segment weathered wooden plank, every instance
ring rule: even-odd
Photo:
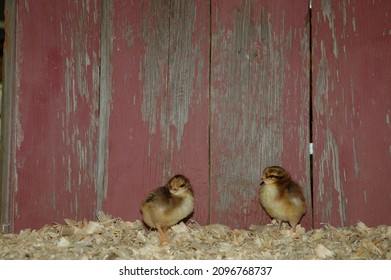
[[[305,189],[307,201],[311,204],[308,148],[309,136],[309,27],[306,18],[308,10],[307,1],[232,1],[214,0],[212,4],[212,35],[211,102],[212,106],[211,127],[211,222],[220,222],[236,227],[246,227],[253,223],[267,223],[269,219],[258,203],[258,185],[262,170],[268,165],[281,165],[290,171],[294,177]],[[302,221],[307,228],[311,226],[311,210]]]
[[[194,214],[193,218],[202,224],[207,223],[209,216],[209,85],[210,55],[210,1],[188,1],[176,0],[171,2],[170,27],[168,98],[167,103],[168,111],[165,117],[167,127],[164,133],[163,140],[166,161],[165,176],[180,172],[188,176],[193,185],[196,198]]]
[[[98,156],[97,169],[97,183],[96,190],[97,196],[96,211],[103,211],[103,202],[106,197],[107,199],[108,177],[108,144],[109,139],[108,135],[109,131],[112,85],[113,71],[111,59],[113,51],[113,36],[112,17],[113,9],[111,0],[101,0],[101,32],[100,36],[101,40],[100,49],[101,56],[100,81],[99,119],[99,125],[97,155]]]
[[[161,100],[167,91],[166,76],[168,65],[168,40],[169,6],[166,1],[113,1],[110,6],[111,35],[101,44],[111,44],[112,51],[110,61],[112,72],[107,79],[110,83],[111,100],[110,104],[108,134],[107,169],[107,179],[103,201],[103,210],[126,219],[132,219],[139,218],[139,208],[145,188],[156,186],[162,183],[162,157],[159,152],[161,139],[160,129],[159,125]],[[144,112],[151,112],[150,117]],[[142,91],[146,92],[144,97]]]
[[[335,226],[343,226],[354,224],[359,220],[371,226],[391,223],[391,172],[391,127],[390,123],[391,111],[391,46],[391,33],[390,28],[391,6],[389,1],[313,1],[313,58],[314,96],[313,100],[314,116],[314,214],[315,224],[330,223]]]
[[[114,1],[111,8],[112,36],[112,47],[111,62],[112,68],[111,85],[111,107],[109,125],[107,196],[103,200],[103,210],[127,219],[141,219],[139,208],[142,199],[150,190],[164,184],[174,173],[184,173],[194,185],[196,192],[195,218],[201,222],[207,221],[208,170],[208,104],[209,40],[208,33],[209,5],[207,1]]]
[[[27,1],[17,1],[16,27],[15,74],[11,82],[15,83],[15,90],[10,94],[14,95],[13,111],[5,117],[10,119],[12,125],[6,133],[10,133],[13,142],[9,161],[10,175],[5,184],[9,192],[8,199],[13,208],[9,215],[10,231],[28,227],[37,228],[45,223],[62,222],[63,218],[93,218],[95,210],[96,147],[99,92],[99,61],[100,7],[96,1],[67,2],[63,1]]]
[[[11,187],[14,182],[14,169],[15,165],[11,161],[16,151],[16,142],[13,137],[15,134],[15,118],[10,117],[15,114],[14,112],[15,104],[17,100],[16,95],[12,94],[15,90],[16,82],[15,76],[16,58],[15,51],[16,47],[16,37],[12,35],[16,33],[16,1],[5,1],[5,26],[6,34],[3,50],[4,64],[3,66],[6,71],[4,71],[3,82],[2,104],[1,113],[1,146],[1,182],[2,186],[1,193],[0,217],[1,227],[1,232],[10,232],[13,228],[14,202],[13,197],[14,193]]]

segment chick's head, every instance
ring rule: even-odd
[[[264,169],[263,174],[261,180],[261,185],[264,184],[268,185],[269,184],[276,184],[286,182],[292,179],[290,175],[286,170],[279,166],[272,166]]]
[[[189,194],[193,194],[192,186],[191,186],[190,182],[185,176],[178,174],[171,178],[167,184],[167,185],[169,189],[170,193],[176,196],[185,196]]]

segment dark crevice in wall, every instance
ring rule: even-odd
[[[209,163],[208,170],[208,178],[209,190],[208,203],[209,207],[208,216],[207,220],[209,225],[211,222],[211,217],[210,215],[212,207],[211,193],[212,189],[211,187],[212,181],[211,182],[212,175],[211,166],[212,168],[211,159],[211,136],[212,130],[211,126],[212,122],[211,120],[212,116],[212,105],[211,107],[212,101],[211,103],[212,94],[211,89],[212,91],[212,4],[213,0],[210,0],[209,5],[209,69],[208,76],[209,74],[208,81],[209,82],[208,89],[208,96],[209,102],[208,115],[209,113],[208,122],[208,165]]]
[[[309,36],[309,146],[310,154],[309,152],[310,160],[310,179],[311,201],[311,211],[312,215],[311,219],[312,223],[312,228],[314,228],[314,200],[313,167],[313,106],[313,75],[312,66],[313,68],[312,61],[312,0],[309,0],[308,6]]]

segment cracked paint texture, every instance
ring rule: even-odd
[[[389,215],[383,215],[391,212],[391,189],[389,183],[391,160],[389,149],[391,141],[391,131],[388,126],[387,119],[391,105],[391,97],[389,93],[391,86],[390,71],[391,51],[389,47],[390,37],[386,31],[391,14],[390,5],[384,1],[341,1],[324,0],[313,2],[312,18],[313,42],[313,115],[314,168],[314,222],[316,227],[324,223],[330,223],[334,226],[346,226],[361,221],[370,226],[391,222]],[[375,179],[379,174],[383,175],[382,179]]]
[[[141,219],[139,208],[142,199],[149,191],[166,183],[169,178],[177,173],[182,173],[189,177],[197,192],[196,209],[193,216],[201,222],[207,222],[208,214],[208,152],[209,36],[209,1],[144,1],[117,1],[112,3],[110,21],[112,28],[112,51],[110,58],[113,71],[111,82],[111,105],[108,132],[108,167],[107,198],[103,198],[103,209],[115,215],[120,215],[127,219]],[[126,204],[117,202],[126,200]]]
[[[313,1],[311,35],[307,0],[287,1],[212,0],[208,1],[154,0],[117,1],[103,0],[64,1],[20,0],[15,2],[7,1],[7,7],[14,5],[15,22],[11,22],[6,10],[6,26],[17,35],[10,40],[8,31],[4,49],[11,57],[5,62],[13,68],[6,74],[11,81],[4,86],[10,93],[5,100],[10,107],[5,109],[5,146],[1,218],[3,230],[16,231],[28,227],[37,228],[46,223],[62,222],[64,218],[93,220],[98,209],[127,220],[141,219],[139,208],[142,199],[149,191],[166,183],[173,174],[182,173],[189,177],[196,193],[196,205],[193,218],[202,224],[219,223],[241,228],[271,221],[258,203],[258,185],[262,170],[268,165],[283,165],[303,187],[308,204],[313,206],[301,221],[308,230],[314,221],[316,228],[327,222],[335,226],[347,226],[360,220],[370,226],[391,223],[391,172],[391,89],[390,4],[379,0],[329,0]],[[311,125],[314,155],[312,171],[308,152]],[[313,120],[310,125],[310,99],[312,103]],[[313,189],[311,193],[311,173],[313,177]]]
[[[14,216],[10,218],[10,230],[16,231],[26,227],[35,227],[43,221],[50,223],[56,221],[61,222],[64,216],[77,219],[83,217],[94,218],[97,157],[96,151],[99,103],[99,36],[100,32],[99,1],[66,2],[62,1],[17,1],[16,28],[16,62],[15,111],[14,115],[16,151],[11,161],[15,166],[12,172],[12,194],[8,197],[15,206]]]
[[[212,189],[211,222],[224,222],[235,227],[246,227],[253,223],[270,222],[258,203],[258,191],[259,179],[264,168],[271,165],[282,165],[291,171],[296,180],[303,184],[309,203],[311,198],[308,178],[309,158],[307,153],[300,153],[301,147],[308,149],[308,104],[309,100],[308,75],[308,30],[304,20],[307,13],[306,1],[290,4],[272,5],[272,1],[259,2],[253,1],[240,1],[236,2],[212,1],[212,28],[211,109],[211,185]],[[310,215],[302,221],[307,226],[311,224]]]

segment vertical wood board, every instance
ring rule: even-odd
[[[391,6],[389,1],[314,1],[312,22],[313,38],[313,98],[314,118],[313,122],[314,138],[314,215],[315,225],[319,226],[323,223],[330,223],[334,226],[346,226],[361,221],[371,226],[391,223],[391,172],[391,78]]]
[[[306,1],[225,1],[212,1],[212,26],[211,129],[211,222],[219,222],[235,227],[247,227],[253,223],[266,223],[270,221],[258,202],[259,179],[264,168],[271,165],[281,165],[291,172],[293,177],[303,186],[308,204],[311,205],[308,146],[309,142],[309,29],[307,17],[308,9]],[[301,223],[307,227],[311,227],[311,209]]]
[[[170,176],[180,173],[188,176],[194,187],[197,196],[194,217],[205,224],[208,214],[208,122],[209,24],[209,3],[205,1],[115,1],[111,7],[111,38],[107,38],[103,44],[112,44],[111,63],[112,70],[111,87],[110,117],[108,131],[108,178],[103,206],[104,210],[127,219],[141,219],[139,210],[142,199],[149,191],[166,183]]]
[[[9,197],[14,207],[10,223],[14,231],[29,227],[34,228],[42,226],[42,223],[63,222],[63,217],[76,218],[94,218],[95,198],[97,120],[99,108],[99,53],[100,15],[99,6],[96,1],[67,2],[63,1],[17,1],[16,60],[14,110],[9,116],[12,120],[11,134],[13,149],[9,163],[11,172],[8,182]]]
[[[14,94],[10,94],[15,91],[15,69],[16,65],[15,60],[16,54],[15,50],[16,42],[15,33],[16,35],[16,2],[12,1],[6,1],[4,14],[5,16],[5,40],[3,50],[4,61],[3,63],[4,71],[3,80],[1,118],[1,179],[0,212],[1,232],[11,232],[13,229],[13,224],[14,202],[12,194],[13,194],[11,186],[14,176],[12,176],[14,166],[11,161],[16,150],[15,140],[13,141],[15,119],[9,116],[14,115],[14,111],[16,99]]]

